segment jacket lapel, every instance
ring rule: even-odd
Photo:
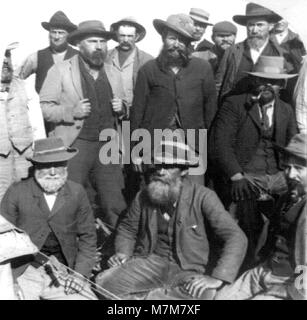
[[[32,191],[34,200],[33,204],[34,206],[36,205],[43,214],[48,217],[50,215],[50,211],[46,201],[44,195],[42,191],[37,184],[33,178],[32,183]]]
[[[81,83],[80,73],[79,62],[79,56],[77,53],[70,61],[70,67],[71,77],[73,84],[74,87],[77,93],[80,100],[84,98],[83,95]]]
[[[246,103],[246,106],[248,114],[251,118],[258,129],[261,130],[261,122],[258,105],[256,103],[252,103],[249,99],[249,102]]]
[[[50,217],[54,216],[55,214],[59,212],[68,200],[66,199],[69,197],[69,193],[67,188],[67,184],[64,185],[64,186],[59,192],[56,198],[56,200],[53,207],[51,211]]]
[[[192,197],[192,192],[193,190],[192,185],[188,179],[189,178],[185,178],[183,182],[182,188],[179,200],[176,211],[176,223],[178,226],[177,231],[182,226],[185,219],[190,210],[189,206],[190,206],[191,201]],[[178,231],[177,234],[178,236]]]

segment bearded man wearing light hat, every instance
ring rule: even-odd
[[[216,190],[227,208],[237,208],[236,216],[242,229],[246,232],[249,242],[249,247],[246,264],[253,263],[255,258],[257,245],[264,221],[258,211],[259,199],[266,200],[279,197],[287,188],[286,180],[284,175],[281,158],[274,149],[274,142],[286,147],[290,140],[297,132],[297,126],[294,113],[291,106],[282,101],[279,97],[279,91],[285,84],[287,79],[295,77],[296,75],[287,74],[284,67],[285,62],[283,57],[261,56],[253,73],[248,71],[248,83],[249,91],[244,94],[231,96],[224,101],[212,127],[209,155],[214,163],[216,172],[214,176]]]
[[[1,215],[10,222],[27,233],[32,241],[37,247],[40,252],[36,255],[30,255],[17,258],[12,262],[13,275],[26,300],[48,299],[52,300],[91,300],[96,299],[89,286],[86,279],[90,277],[92,269],[95,263],[96,243],[96,231],[93,213],[85,191],[82,186],[67,179],[67,162],[78,153],[77,149],[65,147],[63,141],[59,138],[53,137],[34,141],[33,155],[29,159],[33,164],[34,177],[14,184],[8,189],[1,203]]]
[[[266,244],[263,249],[263,262],[256,267],[247,271],[230,286],[226,286],[217,294],[216,299],[231,300],[307,300],[307,256],[306,252],[307,238],[307,209],[306,205],[307,183],[307,136],[304,132],[296,135],[292,138],[287,146],[275,144],[275,147],[283,159],[285,167],[285,172],[288,188],[287,192],[279,199],[274,212],[271,216],[270,227],[268,231]]]
[[[96,283],[121,299],[137,299],[141,297],[148,299],[193,299],[212,299],[218,289],[225,283],[231,283],[235,278],[244,258],[247,243],[245,236],[236,223],[225,210],[214,191],[191,181],[187,177],[188,170],[199,165],[199,160],[187,145],[179,141],[165,139],[157,145],[151,159],[151,164],[144,165],[146,185],[137,195],[130,208],[119,223],[115,239],[115,254],[108,261],[110,268],[99,274],[96,278]],[[209,271],[209,256],[213,238],[207,232],[207,226],[223,243],[223,249],[212,271]]]

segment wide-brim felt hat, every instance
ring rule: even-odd
[[[298,158],[303,161],[307,164],[307,134],[305,133],[299,133],[294,136],[286,147],[282,146],[279,145],[275,143],[274,146],[279,152],[287,156],[292,156]]]
[[[194,28],[193,21],[188,15],[184,14],[175,14],[169,16],[166,21],[159,19],[155,19],[153,20],[153,24],[158,33],[162,35],[164,31],[164,30],[168,29],[174,31],[185,37],[189,42],[197,40],[193,37]]]
[[[144,38],[146,34],[146,30],[144,26],[137,22],[135,18],[131,17],[126,17],[112,24],[111,23],[110,30],[114,35],[113,34],[113,39],[114,41],[118,41],[116,34],[116,32],[121,25],[127,25],[132,26],[136,28],[136,31],[139,35],[139,37],[137,41],[135,42],[139,42]]]
[[[260,56],[258,61],[255,67],[255,71],[251,72],[245,72],[253,76],[264,78],[275,79],[287,79],[292,78],[297,76],[297,74],[288,74],[286,70],[284,69],[285,61],[284,57],[274,56]]]
[[[76,45],[77,42],[82,40],[87,37],[92,36],[100,36],[106,39],[106,40],[110,40],[114,36],[113,32],[107,31],[104,26],[104,25],[101,21],[95,20],[87,20],[89,21],[84,21],[79,24],[76,30],[69,34],[68,38],[68,42],[73,45]]]
[[[41,139],[34,141],[34,146],[33,155],[27,159],[35,163],[45,163],[60,162],[67,161],[72,158],[78,153],[78,149],[74,148],[66,147],[62,139],[55,137],[50,137],[45,139]]]
[[[276,23],[283,18],[277,14],[273,11],[260,5],[251,2],[246,5],[246,14],[244,15],[237,15],[233,16],[233,21],[241,25],[245,26],[247,25],[247,21],[254,18],[263,18],[268,21],[272,23]]]
[[[50,28],[58,28],[63,29],[70,33],[71,32],[77,29],[77,26],[71,22],[65,14],[65,13],[61,11],[58,11],[51,17],[49,22],[42,22],[41,24],[43,28],[49,31],[50,31]]]

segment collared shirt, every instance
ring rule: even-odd
[[[250,52],[252,60],[253,60],[254,64],[256,64],[260,56],[267,45],[269,40],[268,38],[263,45],[263,46],[257,49],[251,48],[250,47]]]
[[[278,44],[281,44],[285,39],[288,35],[289,32],[288,29],[283,32],[274,34],[275,36],[276,41],[277,39]]]
[[[269,120],[269,126],[271,127],[273,123],[273,117],[275,101],[274,99],[273,101],[269,103],[264,105],[261,107],[259,105],[259,111],[260,117],[262,120],[262,115],[261,108],[264,109],[265,109]]]
[[[46,201],[50,211],[52,211],[52,209],[56,200],[57,194],[58,193],[54,194],[48,194],[44,193],[44,197]]]

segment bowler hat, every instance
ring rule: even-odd
[[[31,162],[38,163],[44,163],[59,162],[66,161],[72,158],[78,153],[78,149],[74,148],[65,147],[64,143],[62,139],[57,137],[50,137],[45,139],[41,139],[34,141],[34,148],[32,157],[28,158]]]
[[[251,75],[263,78],[276,79],[286,79],[295,77],[298,74],[287,74],[286,70],[284,68],[285,61],[284,57],[276,56],[260,56],[258,61],[255,67],[255,71],[253,72],[245,72]]]
[[[175,14],[169,16],[166,21],[159,19],[155,19],[153,20],[153,24],[158,33],[162,35],[165,29],[173,30],[181,35],[191,42],[196,40],[193,36],[194,28],[193,21],[188,15],[184,14]]]
[[[146,30],[142,25],[138,23],[134,17],[126,17],[110,25],[110,31],[114,33],[113,40],[118,41],[117,37],[115,33],[118,29],[119,27],[123,25],[127,25],[132,26],[136,28],[136,31],[139,35],[137,42],[141,41],[145,36],[146,34]]]
[[[233,16],[233,20],[237,23],[241,25],[246,26],[248,20],[255,18],[263,18],[268,21],[272,23],[276,23],[283,18],[274,12],[262,6],[251,2],[246,5],[246,14],[244,15],[237,15]]]
[[[280,152],[284,154],[289,156],[293,156],[299,159],[304,161],[307,166],[307,134],[305,133],[299,133],[294,136],[286,147],[283,147],[277,144],[274,144],[274,147]]]
[[[49,22],[42,22],[41,24],[43,28],[49,31],[51,27],[56,28],[58,28],[66,30],[67,32],[71,32],[75,30],[77,27],[76,25],[71,22],[65,14],[65,13],[61,11],[58,11],[51,17]]]
[[[228,21],[222,21],[215,24],[212,29],[212,33],[215,34],[231,35],[230,34],[236,35],[237,33],[237,27],[232,23]]]
[[[209,13],[202,9],[198,8],[191,8],[189,14],[191,18],[195,21],[208,25],[213,25],[213,24],[209,22]]]
[[[68,38],[68,42],[73,45],[76,45],[77,42],[89,36],[100,36],[106,39],[106,40],[110,40],[113,36],[113,32],[106,31],[104,25],[101,21],[95,20],[87,20],[89,21],[84,21],[79,24],[77,29],[70,34],[69,34]]]

